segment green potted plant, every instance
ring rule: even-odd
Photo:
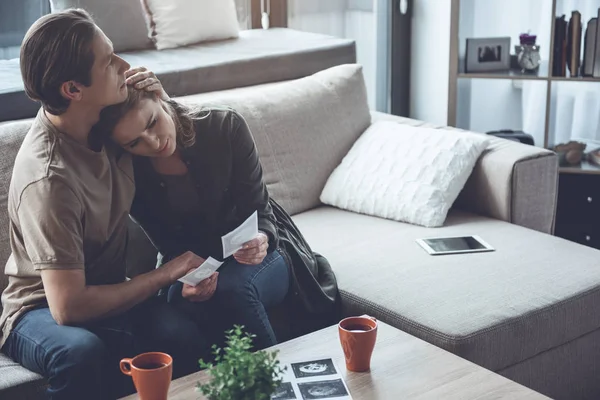
[[[197,383],[197,389],[210,400],[269,400],[281,382],[284,369],[281,368],[280,363],[276,358],[277,352],[270,352],[260,351],[252,353],[252,339],[255,335],[243,332],[243,326],[237,326],[226,332],[226,345],[224,349],[219,348],[213,344],[214,363],[208,363],[202,360],[199,361],[201,368],[205,368],[212,379],[206,384]]]

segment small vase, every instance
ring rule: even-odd
[[[541,61],[540,50],[540,46],[536,45],[524,44],[515,45],[515,52],[517,56],[517,61],[523,73],[529,73],[538,71]]]

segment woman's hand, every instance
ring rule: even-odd
[[[210,277],[205,279],[195,286],[184,284],[182,290],[182,297],[192,302],[201,302],[209,300],[214,294],[216,290],[219,272],[214,272]]]
[[[269,246],[268,240],[268,236],[263,232],[259,232],[257,236],[249,242],[245,243],[243,248],[235,253],[233,255],[236,260],[237,261],[242,264],[253,265],[258,265],[263,261],[267,254],[267,250]]]
[[[158,93],[163,100],[169,100],[169,96],[164,89],[160,81],[151,70],[150,72],[146,67],[135,67],[125,72],[126,84],[132,85],[137,89],[149,91]]]

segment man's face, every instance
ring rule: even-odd
[[[92,46],[95,58],[91,74],[91,85],[87,87],[82,85],[78,85],[81,92],[81,101],[92,106],[104,107],[120,103],[126,100],[127,96],[127,86],[125,82],[125,72],[131,67],[128,63],[114,53],[112,43],[99,28],[93,42]]]

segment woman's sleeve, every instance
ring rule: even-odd
[[[269,199],[267,188],[263,181],[263,175],[262,168],[253,138],[246,122],[238,113],[232,111],[230,115],[232,132],[231,137],[231,143],[233,163],[232,174],[232,197],[240,216],[247,218],[256,210],[258,214],[258,229],[269,236],[269,253],[277,248],[279,239],[277,233],[275,217]]]
[[[173,257],[178,255],[183,252],[178,249],[178,245],[172,239],[161,227],[158,221],[154,218],[152,216],[151,212],[137,191],[130,211],[130,216],[135,223],[139,225],[154,246],[164,257]]]

